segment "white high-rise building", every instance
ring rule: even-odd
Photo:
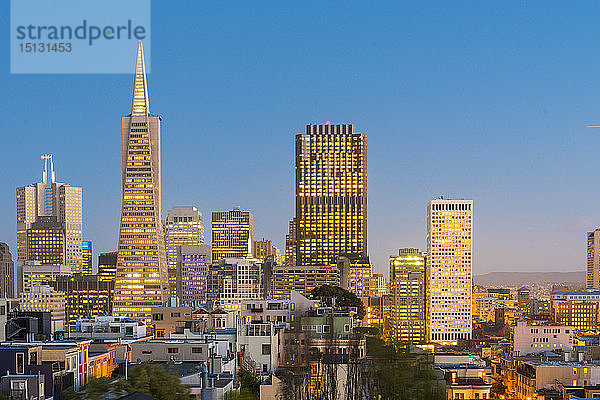
[[[451,344],[460,339],[470,339],[472,334],[472,246],[473,200],[451,200],[440,198],[429,202],[427,209],[427,259],[426,263],[427,323],[427,337],[429,341],[445,344]]]
[[[16,188],[17,224],[17,261],[24,261],[28,259],[28,253],[27,230],[41,217],[56,217],[57,222],[63,226],[65,233],[65,246],[64,263],[72,268],[75,272],[80,270],[82,263],[82,188],[56,182],[52,155],[43,155],[44,169],[41,182],[22,187]]]

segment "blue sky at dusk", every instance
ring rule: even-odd
[[[600,123],[600,3],[523,1],[501,2],[356,2],[348,1],[172,2],[155,0],[152,4],[151,72],[148,77],[151,110],[162,117],[162,170],[163,212],[175,205],[194,205],[203,211],[208,238],[211,212],[239,206],[253,213],[255,238],[270,238],[282,249],[289,219],[294,215],[293,168],[294,134],[302,132],[306,123],[353,123],[368,136],[368,251],[379,272],[387,271],[388,258],[400,247],[425,247],[426,202],[440,195],[475,200],[474,274],[496,271],[555,271],[585,269],[585,232],[600,225],[600,130],[585,126]],[[0,12],[0,89],[0,167],[0,241],[8,242],[15,256],[15,187],[39,181],[42,169],[41,154],[54,153],[57,181],[84,187],[84,239],[93,240],[95,252],[116,250],[121,202],[121,116],[130,112],[133,75],[10,75],[9,5],[2,1]],[[132,74],[136,48],[131,49]]]

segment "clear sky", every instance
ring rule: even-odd
[[[585,269],[585,232],[600,224],[600,130],[584,126],[600,123],[600,2],[499,1],[445,2],[262,1],[246,2],[175,2],[154,0],[152,7],[152,63],[149,78],[150,110],[162,116],[163,213],[173,205],[196,205],[203,213],[208,237],[211,211],[239,206],[254,213],[255,237],[272,239],[282,250],[288,222],[294,213],[293,170],[294,133],[302,132],[306,123],[353,123],[368,136],[369,253],[378,271],[387,271],[388,256],[407,246],[425,248],[426,201],[441,195],[475,200],[474,274],[496,271],[556,271]],[[57,180],[84,187],[84,238],[93,241],[95,252],[116,250],[121,201],[121,116],[130,112],[133,75],[9,75],[9,2],[2,2],[0,13],[0,93],[0,188],[0,241],[7,241],[15,255],[15,188],[41,179],[41,153],[54,153]],[[132,47],[131,60],[133,73],[136,49]]]

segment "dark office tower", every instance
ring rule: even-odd
[[[77,319],[86,317],[103,316],[111,315],[113,302],[114,288],[114,281],[103,281],[96,275],[84,275],[78,274],[58,276],[55,281],[49,283],[56,291],[65,293],[66,301],[66,325],[69,331],[74,330]]]
[[[138,46],[135,73],[132,108],[130,115],[122,117],[122,208],[118,252],[114,302],[114,315],[150,320],[151,307],[164,305],[169,295],[166,256],[162,223],[161,204],[160,117],[150,114],[148,93],[142,44],[140,41]]]
[[[14,265],[10,251],[9,247],[6,243],[0,242],[0,298],[14,298]]]
[[[43,265],[65,265],[65,232],[64,225],[58,221],[57,216],[38,216],[37,220],[31,224],[30,228],[26,230],[27,256],[26,260],[38,261]]]
[[[99,276],[101,281],[115,281],[116,277],[117,252],[112,252],[108,253],[100,253],[98,257],[98,271],[97,275]]]
[[[289,266],[296,266],[296,250],[297,246],[296,241],[296,220],[294,217],[289,223],[288,233],[285,239],[285,246],[284,265]]]
[[[87,275],[92,275],[92,241],[82,241],[82,266],[81,270],[82,274]]]
[[[305,134],[296,134],[296,232],[297,238],[296,265],[303,266],[331,265],[336,262],[336,257],[342,255],[355,259],[366,259],[367,255],[367,139],[366,134],[357,134],[355,125],[348,124],[334,125],[307,125]]]

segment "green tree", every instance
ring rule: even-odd
[[[321,300],[322,304],[333,307],[334,301],[336,306],[341,307],[357,307],[357,315],[358,319],[362,319],[366,315],[366,311],[363,302],[353,293],[338,286],[327,285],[323,285],[312,290],[311,293],[312,297]]]
[[[367,336],[367,354],[370,361],[368,368],[368,393],[376,398],[380,397],[384,400],[440,400],[445,399],[445,386],[439,382],[433,369],[433,362],[432,355],[427,353],[409,353],[402,349],[397,349],[393,346],[387,345],[380,339]]]

